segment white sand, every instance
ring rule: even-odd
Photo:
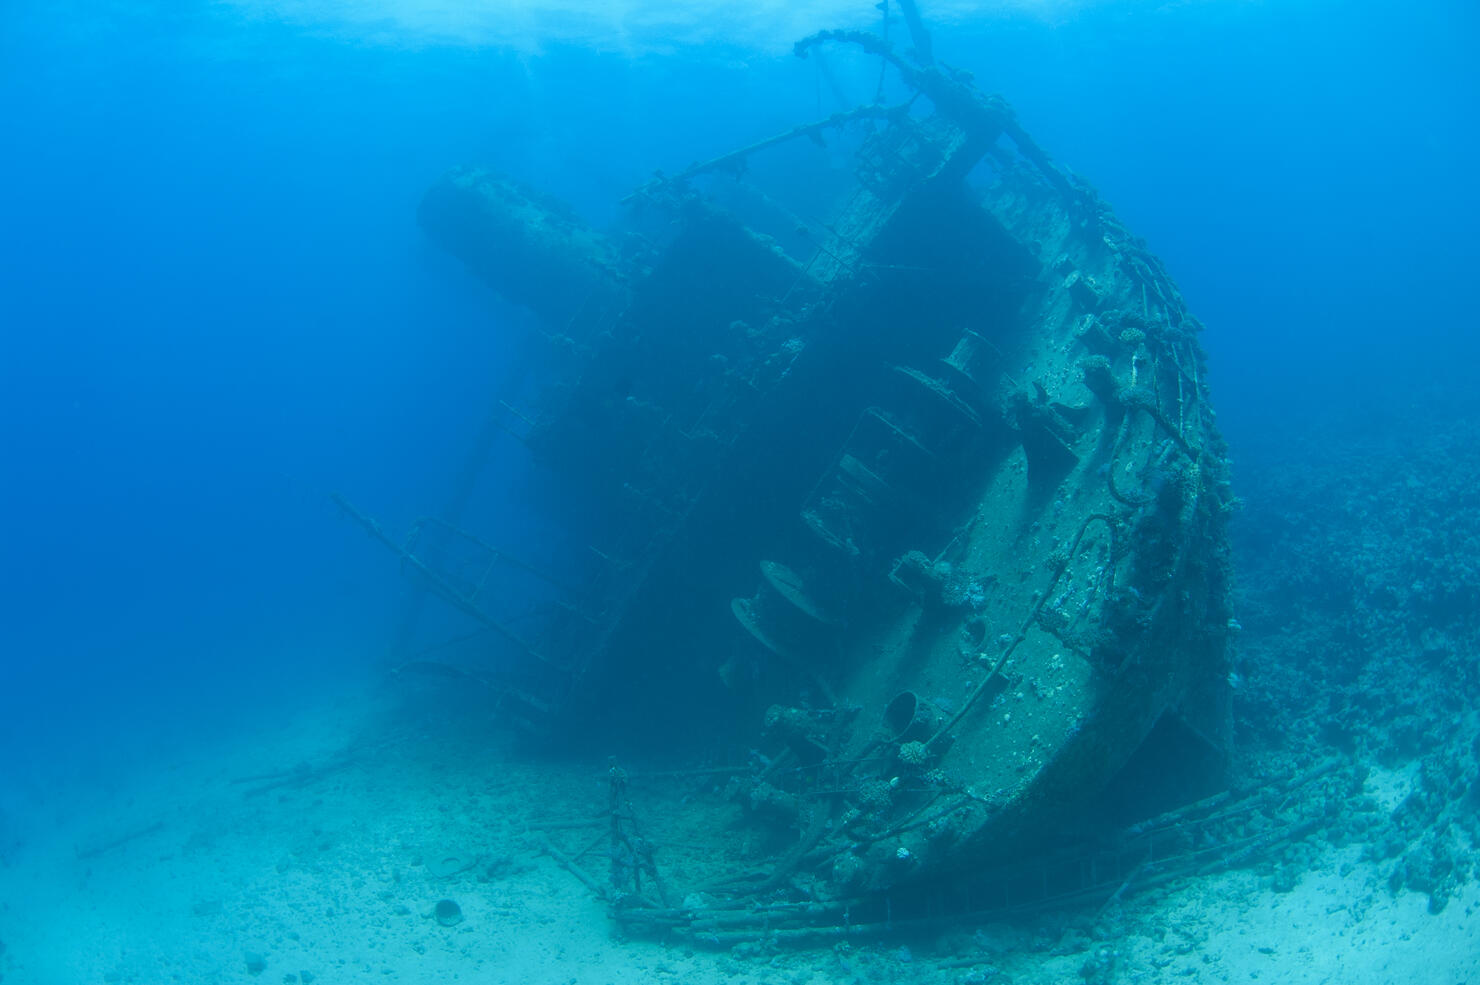
[[[1317,868],[1283,894],[1253,870],[1225,874],[1169,892],[1133,897],[1099,919],[1050,917],[1029,926],[966,928],[933,939],[804,950],[753,949],[741,955],[617,938],[601,906],[577,880],[536,851],[531,830],[545,821],[599,815],[607,792],[601,763],[535,762],[489,737],[472,739],[463,723],[425,718],[415,730],[384,731],[385,714],[374,699],[350,698],[292,721],[146,769],[24,845],[0,873],[0,972],[6,985],[89,985],[93,983],[284,982],[307,971],[316,983],[625,983],[1082,982],[1086,962],[1112,962],[1106,982],[1480,983],[1480,893],[1473,881],[1437,916],[1421,894],[1390,895],[1383,871],[1360,860],[1360,849],[1326,850]],[[250,795],[240,777],[329,762],[346,748],[364,750],[352,765],[311,782]],[[448,929],[430,917],[435,902],[456,899],[466,918]],[[438,877],[428,866],[453,857],[479,860],[465,871]],[[156,824],[160,827],[90,858],[76,854]],[[260,952],[266,969],[253,977],[244,955]],[[600,835],[563,830],[565,845]],[[1381,773],[1372,784],[1402,784],[1401,774]],[[600,877],[601,860],[592,856],[587,867]]]

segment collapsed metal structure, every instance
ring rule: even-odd
[[[504,400],[497,411],[570,497],[562,506],[591,545],[539,633],[515,633],[492,607],[354,513],[438,594],[512,643],[521,657],[480,673],[522,719],[549,727],[608,714],[612,705],[692,731],[721,705],[733,710],[758,752],[724,792],[759,837],[748,874],[711,891],[755,901],[841,899],[930,878],[962,863],[1000,857],[1089,802],[1160,726],[1216,752],[1226,747],[1229,612],[1225,522],[1231,503],[1225,449],[1214,425],[1196,322],[1161,264],[1086,185],[1056,166],[1001,101],[935,59],[909,4],[915,46],[907,54],[866,32],[822,32],[796,44],[803,58],[822,45],[853,45],[890,65],[912,95],[898,106],[863,105],[648,183],[631,195],[625,228],[603,235],[540,194],[486,170],[453,170],[427,194],[420,216],[428,233],[510,301],[530,309],[547,344],[523,407]],[[623,912],[675,913],[640,881],[652,861],[613,835],[611,896]],[[826,183],[759,181],[747,166],[765,154],[790,153],[810,140],[832,142]]]

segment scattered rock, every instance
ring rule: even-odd
[[[437,903],[434,909],[434,917],[439,924],[444,927],[451,927],[463,921],[463,914],[459,905],[451,899],[443,899]]]
[[[1467,860],[1446,832],[1431,832],[1404,855],[1389,877],[1389,887],[1395,893],[1404,887],[1429,895],[1428,910],[1436,915],[1441,912],[1468,876]]]
[[[1080,977],[1089,985],[1108,985],[1113,979],[1119,955],[1115,949],[1108,945],[1101,945],[1084,961],[1079,970]]]

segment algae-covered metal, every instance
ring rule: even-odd
[[[1056,167],[1000,101],[916,47],[908,57],[867,33],[827,31],[797,44],[802,57],[821,44],[855,45],[890,64],[915,96],[897,107],[869,106],[818,121],[637,189],[624,227],[600,234],[540,195],[487,171],[455,170],[430,191],[421,211],[425,229],[509,299],[533,311],[549,344],[538,382],[509,422],[571,497],[565,508],[592,540],[584,575],[511,691],[557,721],[608,716],[615,704],[704,744],[703,723],[750,739],[757,764],[726,790],[754,826],[780,835],[755,849],[763,873],[742,890],[850,897],[996,855],[1086,803],[1171,716],[1213,749],[1226,742],[1229,621],[1225,521],[1231,503],[1224,446],[1214,426],[1196,323],[1162,266],[1085,184]],[[768,154],[797,154],[825,139],[816,181],[786,181],[796,169],[747,169]]]

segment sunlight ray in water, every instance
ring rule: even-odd
[[[496,45],[532,52],[550,44],[573,44],[599,51],[647,53],[707,43],[762,50],[786,50],[795,39],[817,30],[819,25],[850,27],[870,26],[880,18],[877,10],[851,0],[815,0],[805,3],[770,0],[740,3],[723,0],[630,0],[618,3],[601,0],[539,0],[516,3],[471,3],[458,0],[219,0],[248,17],[274,19],[312,29],[338,33],[369,43],[402,46],[443,45]],[[1099,0],[1008,0],[987,5],[963,0],[929,4],[932,22],[945,25],[1012,14],[1056,20],[1103,2]]]

